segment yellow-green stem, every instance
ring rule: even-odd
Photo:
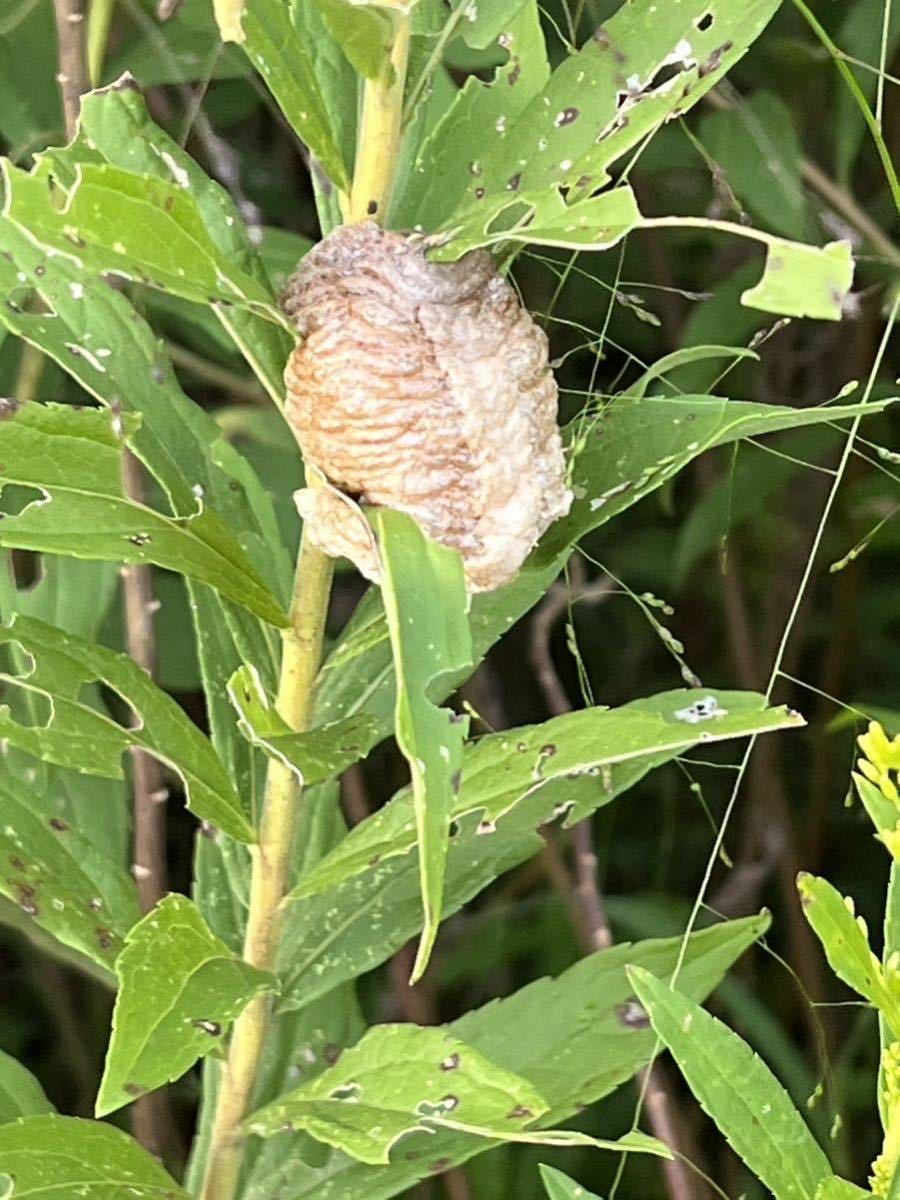
[[[250,899],[243,958],[263,970],[273,970],[277,964],[282,902],[290,883],[290,860],[302,792],[295,774],[274,759],[269,763],[259,841],[253,848]],[[245,1136],[241,1129],[250,1107],[271,1017],[271,1000],[263,996],[252,1002],[234,1024],[227,1061],[222,1073],[200,1200],[233,1200],[237,1196],[245,1153]],[[397,160],[410,31],[408,17],[399,13],[395,18],[395,39],[390,64],[377,80],[366,81],[352,192],[347,216],[349,220],[384,219]],[[332,575],[332,561],[310,543],[304,535],[298,560],[290,627],[285,636],[276,708],[290,727],[298,731],[308,728],[311,719]]]
[[[302,790],[294,772],[273,759],[269,765],[259,841],[253,848],[250,902],[244,949],[244,959],[262,970],[275,969],[281,925],[280,906],[289,885],[290,857]],[[270,1019],[272,1001],[266,996],[255,999],[235,1022],[226,1064],[223,1069],[201,1200],[232,1200],[236,1193],[244,1156],[244,1138],[240,1129],[249,1107]],[[276,706],[281,716],[297,732],[308,727],[312,714],[315,681],[319,667],[333,567],[332,561],[304,537],[298,560],[290,627],[284,634],[282,664]]]
[[[403,103],[410,39],[409,17],[399,13],[394,16],[395,32],[392,54],[377,78],[365,80],[355,168],[347,219],[353,223],[369,219],[383,221],[389,204],[401,134]]]
[[[88,12],[87,43],[88,70],[91,87],[97,88],[100,84],[116,0],[91,0],[90,7]]]

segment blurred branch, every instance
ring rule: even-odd
[[[84,25],[85,14],[83,0],[53,0],[58,40],[59,70],[57,77],[59,83],[67,134],[70,139],[75,135],[80,108],[80,96],[90,88],[87,62]]]
[[[571,881],[554,844],[549,843],[545,858],[556,886],[575,915],[576,928],[585,951],[589,953],[609,948],[614,942],[597,876],[597,860],[590,817],[573,826],[573,841],[575,873],[574,906],[567,900],[572,892]],[[600,603],[613,591],[613,581],[606,576],[588,582],[583,577],[583,564],[573,562],[570,572],[581,575],[571,583],[556,582],[548,591],[532,618],[530,648],[530,658],[548,708],[556,717],[573,709],[553,661],[550,640],[554,624],[565,611],[577,602]],[[635,1075],[653,1134],[671,1148],[676,1158],[661,1163],[670,1200],[695,1200],[696,1192],[689,1164],[694,1151],[689,1135],[671,1106],[671,1085],[660,1062],[656,1060]]]
[[[166,886],[165,842],[165,807],[160,801],[164,794],[158,761],[138,750],[133,759],[134,810],[134,874],[142,910],[147,912],[163,896]],[[68,137],[73,138],[77,129],[81,95],[90,89],[84,21],[83,0],[54,0],[59,49],[59,81]],[[155,659],[155,647],[152,620],[154,606],[149,566],[128,565],[123,570],[127,649],[134,660],[152,676]],[[140,1098],[131,1108],[132,1128],[136,1138],[151,1152],[168,1161],[182,1159],[182,1144],[166,1088]],[[126,493],[139,502],[141,498],[140,467],[124,446],[123,483]]]
[[[250,377],[243,377],[174,342],[166,341],[166,348],[174,365],[193,375],[202,382],[207,383],[230,394],[239,399],[256,404],[267,402],[268,398],[262,388]]]

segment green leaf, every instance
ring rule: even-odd
[[[0,644],[18,644],[33,661],[33,668],[25,675],[0,673],[0,680],[10,686],[30,691],[50,705],[46,724],[24,725],[12,719],[7,710],[0,709],[0,735],[16,746],[47,761],[91,774],[114,778],[122,778],[121,754],[128,748],[138,746],[177,772],[185,783],[190,811],[239,840],[253,842],[255,835],[231,781],[211,745],[175,701],[161,691],[132,659],[31,618],[17,616],[11,624],[0,626]],[[141,722],[133,728],[126,728],[79,699],[85,683],[103,682],[121,697]]]
[[[693,1093],[741,1159],[778,1200],[813,1200],[820,1181],[832,1173],[828,1161],[787,1094],[770,1070],[741,1038],[680,992],[676,992],[644,968],[631,965],[627,973],[655,1031],[675,1059]]]
[[[118,863],[107,857],[65,819],[33,810],[33,802],[26,802],[28,788],[8,777],[0,781],[0,855],[6,867],[0,878],[0,891],[58,940],[73,947],[111,971],[125,934],[139,916],[135,884]],[[0,730],[15,744],[15,733],[9,733],[10,720],[0,708]]]
[[[38,243],[97,273],[111,273],[158,287],[202,304],[223,302],[241,305],[289,329],[267,286],[239,267],[212,241],[194,197],[188,191],[183,167],[173,161],[170,179],[148,177],[99,162],[75,162],[69,185],[63,185],[63,204],[56,207],[49,185],[54,159],[42,160],[30,174],[2,159],[2,176],[5,192],[3,215],[27,231]]]
[[[821,1180],[816,1190],[814,1200],[865,1200],[872,1197],[872,1193],[836,1175],[829,1175]]]
[[[558,1170],[545,1164],[539,1164],[539,1171],[547,1196],[549,1200],[600,1200],[595,1193],[589,1192],[570,1177]]]
[[[47,1098],[39,1082],[26,1068],[10,1055],[0,1051],[0,1124],[5,1124],[19,1118],[53,1111],[53,1107]]]
[[[199,1058],[219,1049],[231,1023],[255,996],[275,989],[275,978],[233,955],[226,945],[212,934],[192,902],[184,896],[168,895],[131,930],[115,966],[119,984],[113,1016],[113,1028],[95,1112],[99,1118],[183,1075]]]
[[[633,191],[627,184],[570,205],[557,189],[504,197],[465,216],[459,223],[448,225],[442,232],[450,241],[431,252],[431,258],[440,261],[453,261],[472,249],[504,242],[516,242],[588,250],[606,249],[614,245],[640,224],[641,217]]]
[[[862,918],[856,916],[852,900],[844,897],[825,879],[801,872],[797,883],[804,914],[820,941],[832,971],[849,986],[872,1003],[882,1014],[896,1037],[900,1039],[900,1000],[876,955],[870,949],[867,929]]]
[[[591,708],[559,716],[543,723],[483,737],[465,750],[459,791],[449,813],[454,822],[476,814],[482,827],[493,836],[502,836],[503,820],[518,802],[532,797],[542,786],[586,775],[598,779],[598,790],[616,794],[613,766],[634,761],[664,762],[700,744],[803,725],[803,718],[785,707],[768,708],[763,696],[751,693],[680,689],[611,709]],[[416,845],[413,800],[406,790],[360,824],[326,857],[301,878],[291,895],[293,900],[323,892],[395,856],[409,853]]]
[[[572,459],[570,471],[575,499],[569,515],[552,526],[513,581],[496,591],[473,596],[470,619],[476,661],[541,598],[579,540],[674,477],[695,458],[708,449],[786,429],[851,418],[859,412],[878,413],[891,401],[801,409],[733,401],[718,397],[685,395],[673,399],[654,396],[635,401],[621,396],[599,410],[579,415],[564,431]],[[390,729],[394,684],[388,635],[377,589],[371,589],[338,640],[323,669],[317,703],[317,719],[331,721],[363,710],[377,716],[385,733]],[[464,681],[462,674],[445,687],[444,695]]]
[[[826,320],[841,320],[843,302],[853,282],[854,264],[849,241],[832,242],[822,248],[776,239],[769,244],[763,278],[757,285],[742,294],[742,303],[750,307],[785,315]]]
[[[741,5],[705,0],[687,0],[677,5],[660,6],[652,0],[636,0],[621,8],[578,52],[567,57],[555,71],[546,87],[515,118],[471,131],[470,144],[476,145],[483,172],[466,180],[455,210],[460,214],[506,192],[514,179],[523,193],[556,187],[569,189],[569,199],[589,195],[609,180],[611,165],[665,121],[686,111],[720,80],[763,29],[778,6],[778,0],[751,0]],[[677,71],[658,83],[657,76],[668,66]]]
[[[245,0],[242,18],[243,48],[269,88],[290,124],[318,162],[338,192],[348,193],[350,184],[349,160],[345,156],[339,132],[335,129],[329,103],[330,89],[323,88],[319,75],[322,65],[317,59],[320,43],[304,36],[308,30],[310,0],[300,0],[289,5],[280,0]],[[323,48],[327,60],[327,48]]]
[[[311,1081],[247,1118],[247,1128],[261,1136],[271,1136],[288,1125],[307,1129],[316,1138],[341,1149],[363,1163],[387,1163],[399,1139],[413,1131],[432,1133],[445,1116],[469,1125],[488,1127],[501,1139],[505,1130],[518,1132],[547,1111],[548,1105],[529,1083],[494,1064],[441,1029],[406,1025],[378,1025],[370,1029],[356,1046],[344,1052],[338,1062]]]
[[[542,978],[501,1000],[495,1000],[453,1022],[446,1031],[502,1068],[526,1079],[551,1106],[540,1126],[557,1125],[632,1077],[654,1052],[655,1037],[644,1021],[633,1019],[634,991],[625,974],[625,965],[638,962],[660,976],[672,971],[678,960],[682,937],[612,947],[582,959],[556,979]],[[463,1162],[491,1146],[483,1137],[442,1129],[429,1138],[412,1139],[389,1166],[372,1167],[346,1159],[331,1160],[321,1171],[294,1163],[264,1176],[259,1187],[250,1186],[243,1200],[269,1200],[275,1193],[288,1200],[389,1200],[433,1173],[436,1162],[443,1169]],[[732,963],[767,927],[767,915],[717,925],[690,936],[680,980],[686,992],[700,999],[716,986]],[[288,1143],[293,1136],[286,1133],[278,1136]]]
[[[411,839],[414,826],[409,793],[400,795],[348,836],[345,854],[340,846],[302,876],[286,910],[281,969],[285,979],[282,1007],[295,1007],[381,964],[422,928],[417,852],[396,854]],[[518,753],[516,730],[493,742],[508,740],[509,756],[490,757],[488,745],[481,760],[487,768],[475,778],[496,786],[495,795],[482,794],[480,807],[474,803],[471,789],[463,792],[454,818],[456,829],[448,855],[444,913],[453,914],[502,874],[539,853],[544,844],[538,829],[567,812],[567,825],[585,818],[629,789],[650,771],[679,752],[675,749],[606,766],[594,775],[590,766],[585,773],[522,784],[503,790],[503,766],[515,773],[523,757],[530,766],[541,755],[535,746],[530,756]],[[763,712],[760,697],[728,695],[734,716],[743,705],[746,734],[775,715]],[[636,717],[641,711],[658,712],[661,705],[675,708],[677,692],[626,706]],[[468,757],[480,755],[481,742],[467,750]],[[558,756],[544,757],[545,770]],[[504,814],[491,820],[490,811]],[[693,736],[702,737],[702,727]]]
[[[764,226],[788,238],[804,240],[809,234],[809,211],[803,188],[800,167],[803,156],[791,109],[773,92],[760,92],[742,100],[738,107],[705,115],[700,126],[700,138],[710,155],[724,171],[728,186]]]
[[[396,6],[390,5],[380,6],[376,0],[314,0],[324,19],[326,26],[357,72],[367,78],[375,78],[383,71],[388,60],[393,40],[393,19],[388,9]]]
[[[395,720],[397,744],[410,765],[418,843],[424,920],[423,933],[413,971],[413,982],[423,974],[437,934],[440,919],[449,832],[450,812],[458,786],[468,720],[436,706],[427,698],[430,689],[471,664],[471,644],[467,619],[467,596],[462,561],[458,552],[434,542],[420,530],[414,519],[403,513],[378,508],[370,515],[378,541],[383,574],[381,585],[398,684]]]
[[[211,241],[222,255],[270,292],[268,274],[249,236],[239,209],[224,188],[208,177],[195,161],[151,119],[142,96],[135,90],[130,75],[126,75],[109,88],[82,96],[78,140],[87,142],[112,166],[167,181],[176,180],[193,198]],[[283,374],[285,362],[294,344],[294,335],[269,320],[229,303],[215,303],[212,308],[279,408],[284,402]],[[296,258],[289,269],[296,267]]]
[[[238,715],[239,728],[246,738],[271,758],[278,760],[295,772],[304,786],[311,786],[340,774],[349,766],[363,758],[380,738],[378,724],[373,718],[362,715],[319,727],[309,732],[294,733],[278,713],[271,698],[267,695],[255,667],[246,664],[233,674],[227,685],[228,695]]]
[[[631,399],[643,399],[651,382],[657,379],[664,379],[669,372],[685,366],[704,361],[727,359],[734,363],[739,360],[746,359],[759,361],[759,355],[747,348],[719,345],[688,345],[657,360],[646,369],[624,395]],[[671,385],[676,395],[680,389]]]
[[[45,1195],[78,1196],[80,1200],[120,1200],[127,1195],[130,1200],[188,1200],[187,1193],[180,1188],[154,1157],[124,1132],[108,1124],[54,1115],[29,1116],[0,1127],[0,1182],[4,1174],[12,1180],[12,1189],[3,1200],[16,1200]]]
[[[498,125],[505,126],[526,107],[529,101],[545,86],[550,74],[537,0],[477,5],[473,22],[464,16],[461,31],[471,45],[483,48],[503,35],[502,53],[507,57],[488,85],[475,75],[469,77],[461,89],[454,90],[419,148],[411,167],[398,181],[398,194],[391,207],[391,224],[399,228],[439,229],[458,209],[468,181],[477,185],[484,169],[482,154],[491,147]],[[413,84],[413,96],[428,91],[424,81]]]
[[[121,472],[123,440],[132,440],[137,424],[135,419],[62,405],[26,404],[0,420],[0,481],[42,490],[44,497],[3,520],[0,545],[105,561],[151,562],[204,582],[273,624],[285,625],[287,616],[230,532],[204,504],[201,484],[193,517],[173,518],[129,499],[124,490]],[[102,357],[81,351],[101,372],[105,369]]]

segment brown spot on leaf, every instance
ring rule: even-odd
[[[58,832],[67,832],[70,827],[64,820],[58,817],[53,817],[48,821],[51,828]]]

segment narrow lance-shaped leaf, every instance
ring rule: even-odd
[[[615,794],[614,766],[642,760],[665,761],[700,744],[801,726],[804,718],[785,707],[767,708],[764,697],[751,693],[679,689],[612,709],[591,708],[559,716],[541,724],[486,736],[467,748],[463,760],[460,789],[453,802],[450,816],[457,822],[469,814],[478,814],[482,827],[493,836],[495,829],[517,803],[547,785],[587,775],[596,778],[598,793]],[[296,899],[324,891],[392,857],[410,852],[417,843],[412,798],[407,791],[355,827],[337,847],[299,881],[291,896]]]
[[[210,931],[192,902],[184,896],[168,895],[131,930],[116,964],[119,985],[113,1017],[113,1029],[95,1112],[100,1117],[183,1075],[198,1059],[219,1048],[230,1024],[254,997],[277,986],[273,977],[237,957]]]
[[[266,1137],[283,1131],[286,1126],[299,1127],[366,1164],[387,1164],[398,1140],[418,1131],[433,1136],[436,1130],[446,1129],[498,1141],[528,1142],[533,1144],[578,1145],[668,1156],[668,1149],[645,1135],[629,1135],[615,1143],[574,1131],[532,1130],[527,1127],[546,1113],[549,1105],[527,1081],[508,1072],[442,1030],[409,1025],[377,1025],[321,1075],[248,1118],[247,1127],[255,1133]]]
[[[267,755],[279,761],[294,771],[304,786],[311,786],[340,774],[349,766],[363,758],[381,736],[375,719],[362,714],[305,732],[295,733],[279,714],[271,698],[266,693],[255,667],[246,664],[233,674],[227,685],[228,696],[237,714],[239,727],[244,736]]]
[[[62,817],[46,815],[30,806],[27,786],[7,777],[0,782],[0,892],[19,906],[24,913],[61,942],[83,952],[110,972],[126,933],[139,916],[135,883],[118,863],[109,858]],[[11,717],[0,708],[0,728],[11,743],[16,744],[15,733],[10,734]],[[28,734],[29,744],[37,746]]]
[[[410,765],[420,857],[421,890],[425,917],[423,933],[413,971],[413,981],[423,974],[437,934],[440,919],[449,832],[450,812],[459,779],[468,720],[438,707],[428,698],[432,686],[471,664],[471,644],[467,616],[467,594],[462,562],[458,552],[427,539],[411,516],[379,508],[370,515],[378,540],[383,575],[382,589],[398,684],[395,720],[397,743]]]
[[[0,414],[0,484],[10,483],[41,490],[43,498],[6,517],[0,528],[0,546],[110,561],[154,563],[210,585],[225,596],[273,624],[285,625],[287,616],[226,526],[203,504],[202,485],[196,495],[196,512],[190,517],[173,518],[132,500],[124,491],[121,469],[124,441],[134,437],[139,418],[56,405],[29,404]]]
[[[5,1176],[11,1181],[11,1189],[4,1194],[4,1200],[25,1200],[40,1196],[78,1196],[80,1200],[122,1200],[123,1195],[132,1200],[189,1200],[187,1193],[181,1189],[155,1158],[128,1135],[110,1124],[52,1115],[29,1116],[0,1127],[0,1184]]]
[[[34,662],[28,675],[0,674],[3,684],[31,691],[50,704],[49,716],[45,724],[26,725],[13,720],[7,710],[0,709],[0,736],[36,757],[89,774],[121,779],[123,751],[134,746],[146,751],[178,773],[184,781],[189,806],[196,815],[241,841],[254,841],[255,834],[230,779],[209,742],[173,699],[160,690],[143,670],[127,656],[86,641],[37,620],[20,616],[0,628],[0,644],[17,643]],[[116,691],[139,719],[139,724],[127,729],[80,699],[83,684],[100,681]]]
[[[779,1200],[813,1200],[820,1181],[832,1173],[827,1159],[784,1089],[764,1063],[741,1038],[691,1000],[639,966],[631,966],[627,973],[657,1035],[673,1056],[695,1096],[748,1167]]]
[[[895,984],[869,946],[867,929],[862,918],[856,916],[852,899],[843,897],[827,880],[802,872],[797,883],[804,914],[820,941],[830,965],[838,977],[873,1004],[882,1014],[896,1037],[900,1040],[900,1001]]]
[[[595,1194],[586,1190],[573,1179],[557,1169],[541,1163],[539,1167],[540,1176],[549,1200],[600,1200]]]
[[[52,1112],[54,1107],[47,1098],[39,1082],[26,1068],[10,1055],[0,1051],[0,1124],[4,1124],[20,1117]]]

